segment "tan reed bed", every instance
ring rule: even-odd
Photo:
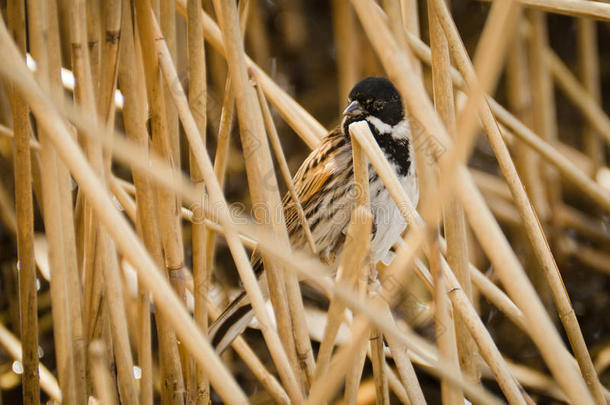
[[[446,1],[372,0],[334,0],[329,4],[337,69],[327,74],[337,86],[317,98],[338,96],[340,108],[351,86],[367,71],[390,77],[399,89],[412,121],[421,192],[420,206],[414,208],[365,123],[350,126],[355,181],[360,191],[336,270],[320,262],[302,207],[297,203],[299,224],[304,228],[308,247],[301,252],[290,247],[281,205],[281,186],[295,198],[293,133],[311,150],[327,131],[290,93],[280,56],[275,67],[263,59],[278,42],[306,57],[316,44],[306,38],[308,2],[289,0],[274,29],[282,33],[271,38],[264,23],[266,2],[222,0],[10,1],[0,21],[0,154],[11,163],[14,191],[0,187],[0,222],[18,247],[10,269],[19,279],[19,304],[0,308],[0,349],[24,369],[11,391],[25,404],[39,404],[41,398],[65,403],[142,404],[278,403],[283,404],[431,403],[439,396],[443,404],[482,403],[532,404],[544,398],[577,404],[605,404],[610,398],[606,383],[609,348],[588,345],[566,287],[568,258],[576,258],[580,267],[610,275],[610,235],[600,219],[610,211],[610,195],[594,177],[607,163],[610,121],[601,104],[603,82],[595,20],[610,20],[609,5],[581,0],[493,0],[471,59]],[[377,171],[409,225],[390,265],[373,268],[368,255],[372,221],[366,169],[369,164]],[[230,294],[221,272],[234,266],[253,306],[261,333],[237,338],[228,353],[219,358],[205,336]],[[547,12],[577,17],[578,75],[550,47]],[[563,117],[557,117],[555,85],[584,119],[581,149],[558,139]],[[517,331],[540,354],[538,367],[513,361],[510,348],[499,344],[507,330]],[[324,323],[311,323],[312,310],[304,301],[299,284],[304,279],[329,298]],[[422,324],[432,338],[398,315],[404,293],[426,297],[406,304],[412,311],[423,305],[432,316]],[[247,254],[257,248],[263,258],[274,317],[270,316]],[[495,162],[488,170],[466,168],[470,158],[477,155],[483,133]],[[253,215],[235,212],[229,187],[236,175]],[[483,304],[503,312],[511,328],[498,331],[481,316]],[[72,95],[63,91],[60,68],[70,69],[77,84]],[[497,102],[499,77],[505,71],[507,108]],[[40,342],[50,343],[56,361],[38,357]],[[37,278],[49,282],[50,305],[37,289]],[[35,75],[25,65],[26,50],[37,63]],[[43,322],[42,309],[50,306],[52,320]],[[120,90],[124,103],[115,104],[115,90]],[[42,269],[41,257],[47,261],[50,275]],[[490,262],[494,272],[482,272]]]

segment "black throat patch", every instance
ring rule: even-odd
[[[369,127],[378,144],[390,162],[394,163],[397,167],[397,172],[399,176],[406,176],[412,163],[409,148],[409,141],[405,138],[397,139],[393,138],[392,134],[378,131],[376,127],[369,122]]]

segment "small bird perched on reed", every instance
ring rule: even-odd
[[[311,152],[294,176],[293,182],[313,238],[316,252],[323,262],[332,263],[341,252],[352,213],[355,206],[357,192],[354,175],[349,127],[353,122],[366,121],[375,139],[398,177],[410,200],[416,205],[419,195],[415,167],[413,147],[408,118],[405,114],[400,95],[395,87],[388,79],[381,77],[368,77],[357,83],[349,93],[348,105],[343,112],[342,123],[325,137],[317,148]],[[392,245],[396,243],[407,225],[379,176],[369,164],[369,180],[370,202],[373,221],[371,252],[374,263],[386,258]],[[209,336],[217,352],[222,352],[238,336],[243,332],[255,315],[246,294],[242,292],[225,310],[210,328]],[[292,246],[296,249],[304,248],[307,243],[306,234],[299,221],[297,205],[288,193],[283,201],[285,219]],[[262,274],[263,267],[260,255],[253,256],[254,268],[258,275]]]

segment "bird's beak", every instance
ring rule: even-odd
[[[360,104],[356,101],[352,101],[343,112],[343,115],[347,117],[356,117],[363,113],[363,109]]]

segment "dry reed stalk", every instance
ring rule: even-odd
[[[207,97],[205,54],[201,13],[201,0],[187,0],[187,36],[188,56],[189,102],[192,111],[204,145],[206,144],[206,129],[207,117],[206,113]],[[208,244],[206,237],[212,235],[202,223],[193,222],[192,227],[193,275],[194,283],[197,288],[194,297],[195,301],[194,316],[195,322],[201,327],[203,332],[207,334],[208,324],[208,311],[207,307],[208,293],[211,283],[211,277],[212,267],[207,265],[206,248]],[[187,380],[187,399],[198,404],[206,404],[210,403],[209,383],[200,366],[193,370],[191,379]],[[191,179],[195,183],[200,183],[201,198],[203,204],[205,200],[203,179],[191,154],[189,154]]]
[[[338,388],[344,377],[348,367],[352,366],[354,362],[354,354],[359,352],[362,347],[366,344],[366,340],[370,333],[368,323],[365,318],[359,315],[354,321],[350,330],[350,343],[343,346],[338,351],[324,374],[313,382],[306,404],[310,405],[326,403]]]
[[[519,0],[519,3],[526,7],[530,7],[541,10],[554,13],[563,14],[576,17],[589,17],[603,21],[610,21],[610,4],[599,2],[571,1],[570,0]]]
[[[549,143],[554,144],[558,138],[558,130],[553,83],[548,64],[545,59],[545,55],[549,47],[546,14],[535,10],[527,10],[531,24],[531,33],[529,43],[530,80],[533,90],[532,97],[533,127],[539,135]],[[541,172],[548,201],[551,215],[548,222],[549,238],[552,240],[558,237],[560,232],[554,220],[554,211],[561,203],[561,186],[558,180],[557,171],[551,166],[544,163],[541,167]]]
[[[221,114],[220,115],[220,122],[218,130],[216,154],[214,160],[214,171],[220,186],[223,190],[225,180],[230,148],[230,137],[234,115],[234,96],[231,89],[230,75],[226,81]],[[216,238],[214,232],[208,229],[206,237],[207,244],[206,249],[206,267],[212,268],[215,258],[215,250]]]
[[[551,145],[545,142],[507,110],[492,98],[488,96],[487,100],[494,115],[499,122],[513,131],[514,135],[524,142],[538,153],[542,157],[555,167],[571,183],[577,187],[596,203],[603,207],[606,211],[610,211],[610,196],[598,185],[574,163],[556,148],[562,147],[559,150],[565,150],[560,144],[556,145]],[[409,43],[418,57],[428,64],[430,64],[431,58],[429,48],[420,40],[413,35],[409,34]],[[461,89],[465,86],[463,79],[457,70],[452,68],[451,73],[452,80],[455,86]],[[503,135],[506,131],[502,131]]]
[[[178,107],[178,110],[190,144],[209,191],[211,204],[218,209],[219,220],[225,229],[225,234],[244,285],[252,301],[253,307],[260,322],[263,326],[262,330],[273,358],[288,389],[289,394],[293,400],[300,402],[301,393],[297,385],[296,380],[277,334],[273,329],[264,308],[264,299],[255,278],[249,261],[233,227],[228,210],[219,185],[214,175],[212,166],[197,131],[195,123],[189,109],[182,87],[178,83],[171,94]],[[162,40],[157,40],[155,43],[163,73],[168,81],[175,83],[176,73],[173,65],[167,55],[167,51]],[[146,27],[153,32],[146,33],[146,38],[163,38],[159,35],[157,25],[149,9],[143,7],[144,17],[152,26]]]
[[[114,123],[114,105],[113,100],[118,74],[119,40],[121,33],[121,26],[123,6],[120,0],[103,1],[102,13],[104,25],[100,31],[104,33],[104,40],[101,46],[101,60],[105,62],[101,66],[101,70],[99,74],[100,82],[97,94],[98,112],[105,122]]]
[[[602,395],[597,377],[579,326],[560,274],[543,232],[519,178],[511,158],[490,109],[484,104],[481,111],[483,123],[503,174],[506,178],[535,254],[543,269],[553,295],[554,301],[558,308],[558,313],[567,333],[586,381],[600,404],[602,399]],[[457,64],[470,87],[474,85],[471,79],[475,73],[469,63],[465,48],[453,48]],[[550,117],[544,120],[550,125]],[[543,105],[548,105],[548,100]]]
[[[389,404],[389,395],[387,377],[385,373],[385,359],[383,334],[375,328],[371,328],[369,332],[369,350],[371,353],[371,359],[376,395],[376,403],[379,405]],[[369,167],[368,160],[362,146],[357,140],[350,130],[350,136],[352,140],[352,157],[355,186],[358,191],[356,194],[356,206],[361,207],[369,213],[371,209],[370,202],[369,173]],[[355,262],[355,271],[361,270],[358,276],[357,282],[362,285],[363,293],[370,286],[365,284],[366,281],[378,279],[374,268],[375,264],[371,260],[370,255],[368,258],[368,266],[361,268],[360,262]],[[354,249],[360,249],[366,256],[369,252],[369,244],[360,239],[360,246],[354,245]],[[365,241],[369,241],[371,228],[367,228],[361,229],[367,231],[363,236]],[[362,217],[358,216],[354,219],[357,221],[366,218],[372,225],[372,218]],[[343,255],[351,253],[346,251]]]
[[[5,126],[0,124],[0,135],[10,138],[14,138],[14,134],[12,129],[8,128]],[[29,141],[29,145],[30,149],[36,152],[40,152],[40,145],[38,141],[34,139],[30,139]]]
[[[216,10],[220,17],[228,65],[233,66],[230,70],[240,129],[250,193],[253,205],[258,207],[253,213],[259,222],[271,221],[270,227],[276,236],[278,244],[289,251],[290,245],[274,170],[268,145],[265,136],[263,119],[254,90],[250,87],[236,6],[230,2],[215,2]],[[311,380],[315,365],[311,346],[305,321],[303,304],[297,278],[293,272],[283,273],[282,269],[262,254],[271,300],[275,309],[279,332],[295,372],[301,370],[307,383]],[[293,400],[297,399],[289,388],[288,392]],[[292,355],[296,349],[296,359]]]
[[[104,297],[108,307],[110,317],[113,345],[118,373],[121,397],[126,404],[138,404],[135,382],[133,375],[133,362],[130,345],[118,263],[113,242],[105,231],[97,227],[96,255],[102,267],[104,278]],[[73,0],[70,6],[70,15],[73,71],[78,85],[75,90],[76,101],[82,106],[83,110],[95,123],[97,117],[95,105],[95,93],[92,77],[85,31],[86,21],[86,11],[84,2],[80,0]],[[86,142],[89,158],[101,181],[105,183],[105,167],[100,143],[90,137]],[[80,304],[73,304],[78,310],[72,309],[74,322],[81,322]],[[84,363],[81,370],[77,369],[77,377],[84,379]],[[77,286],[72,284],[73,297],[77,296]],[[78,360],[82,353],[78,352],[74,360]],[[73,325],[76,334],[78,329]],[[82,367],[79,362],[76,367]],[[82,390],[87,386],[83,384]]]
[[[332,9],[333,27],[333,36],[335,41],[337,54],[336,58],[337,68],[338,92],[338,100],[342,101],[347,99],[350,90],[357,81],[360,74],[360,66],[359,49],[357,45],[356,29],[353,11],[348,0],[333,0],[331,4]]]
[[[508,55],[506,71],[507,79],[506,85],[508,104],[520,121],[531,127],[533,126],[532,97],[528,75],[527,54],[524,39],[520,29],[518,28],[516,37]],[[538,217],[544,223],[548,222],[550,215],[550,207],[545,194],[544,183],[541,176],[539,157],[526,145],[522,142],[515,142],[513,154],[516,166]],[[524,25],[523,17],[518,22],[519,26]]]
[[[411,333],[406,334],[401,331],[396,330],[392,323],[387,323],[385,317],[378,316],[388,307],[384,297],[378,296],[364,300],[356,296],[350,291],[330,283],[324,283],[333,293],[347,302],[350,307],[359,312],[370,320],[385,333],[398,339],[400,343],[424,358],[433,368],[428,370],[435,375],[448,378],[454,383],[462,387],[471,400],[492,404],[499,403],[497,399],[478,387],[453,374],[444,362],[438,362],[435,358],[425,353],[431,351],[429,345],[420,338]],[[320,398],[330,395],[332,391],[337,389],[346,370],[352,363],[354,354],[357,350],[359,343],[368,336],[366,329],[366,321],[358,316],[352,326],[352,342],[341,347],[337,353],[325,377],[316,381],[323,381],[312,386],[309,399],[310,403],[319,403]]]
[[[588,238],[604,244],[610,244],[610,235],[603,227],[597,219],[567,205],[564,205],[557,210],[558,222],[562,227],[574,229],[579,233]]]
[[[597,104],[601,104],[601,83],[598,50],[598,38],[596,30],[597,25],[595,21],[587,18],[581,18],[577,20],[577,34],[580,77],[584,87],[589,94]],[[583,148],[586,154],[591,160],[596,169],[603,165],[605,161],[601,141],[598,135],[592,127],[589,125],[585,127],[583,135]]]
[[[147,150],[148,144],[148,133],[145,121],[145,112],[140,95],[144,90],[142,79],[143,73],[137,63],[133,21],[131,5],[124,0],[123,5],[124,11],[122,19],[122,40],[119,69],[120,84],[126,101],[123,111],[123,115],[127,137]],[[135,222],[139,225],[138,232],[148,250],[160,268],[162,264],[161,242],[158,233],[157,222],[154,204],[153,190],[149,180],[142,172],[133,168],[132,173],[135,186],[135,194],[137,202],[137,218]],[[138,346],[138,363],[142,370],[142,377],[140,383],[140,403],[144,405],[153,403],[152,368],[150,299],[139,277],[138,286],[139,332],[137,336]],[[159,332],[160,347],[173,343],[165,325],[157,318],[157,328]],[[161,353],[168,353],[163,351],[166,349],[160,348]],[[145,151],[145,160],[147,155]]]
[[[426,401],[424,396],[412,363],[407,352],[407,348],[391,335],[386,335],[385,338],[399,373],[400,379],[405,390],[406,396],[412,405],[425,405]],[[390,313],[389,309],[381,315],[387,317],[387,322],[394,322]],[[392,381],[395,376],[393,373],[386,373],[391,387],[393,385]],[[395,323],[393,328],[399,328]]]
[[[402,25],[406,31],[419,38],[420,36],[420,28],[418,8],[418,2],[413,0],[400,0]],[[413,70],[416,74],[421,77],[423,71],[421,63],[416,57],[412,61]]]
[[[177,65],[177,48],[176,25],[176,9],[174,0],[159,0],[159,7],[154,7],[156,17],[160,25],[161,31],[166,42],[171,57],[174,64]],[[168,146],[172,154],[172,162],[180,169],[181,163],[179,133],[179,121],[176,107],[171,103],[165,103],[166,113],[166,120],[168,141]],[[164,99],[170,99],[169,92],[172,91],[172,83],[163,83],[163,89]],[[179,196],[177,199],[176,204],[180,206]],[[183,286],[180,292],[183,293]]]
[[[371,360],[376,393],[376,405],[389,405],[390,403],[388,381],[385,368],[386,368],[383,334],[379,330],[371,329],[369,336],[369,345],[371,353]]]
[[[391,176],[391,172],[379,148],[374,142],[366,125],[353,124],[352,133],[360,143],[367,145],[366,150],[376,170],[380,175],[385,184],[392,184],[392,181],[399,181],[395,177]],[[508,397],[512,399],[514,403],[519,403],[521,398],[518,388],[511,384],[512,379],[507,377],[502,373],[502,369],[497,367],[494,369],[498,370],[499,380]],[[498,351],[493,345],[493,341],[490,336],[486,341],[480,343],[480,338],[478,343],[484,346],[480,346],[481,350],[485,350],[485,353],[493,353]],[[406,196],[396,198],[397,205],[401,207],[411,205]],[[408,217],[409,223],[413,225],[417,224],[421,221],[415,212],[415,217]],[[450,337],[447,342],[442,342],[446,349],[454,337]],[[472,314],[477,312],[464,313],[462,309],[461,314],[468,315],[472,320]],[[491,359],[490,365],[499,358],[502,358],[498,355]],[[457,282],[452,285],[452,289],[458,288]],[[448,320],[445,318],[445,324],[450,324]],[[485,330],[481,323],[480,329]],[[492,345],[490,349],[489,345],[490,341]],[[446,353],[452,353],[449,349]],[[445,330],[444,334],[449,333]],[[390,179],[394,177],[394,180]]]
[[[181,163],[178,115],[174,104],[166,101],[170,99],[175,83],[163,81],[159,75],[158,63],[148,56],[144,67],[148,69],[152,61],[152,70],[147,70],[147,74],[154,78],[153,86],[161,86],[154,89],[156,100],[152,101],[149,93],[149,101],[153,118],[153,141],[153,147],[173,166],[180,169]],[[186,298],[185,289],[184,249],[180,216],[181,199],[178,195],[165,189],[157,189],[157,208],[159,219],[159,228],[162,233],[162,241],[166,272],[173,287],[180,298],[185,302]],[[160,25],[161,31],[160,35],[165,39],[172,62],[176,63],[177,54],[176,43],[176,12],[173,0],[161,0],[153,8]],[[188,384],[191,377],[190,362],[186,349],[181,345],[177,345],[180,359],[180,371],[176,363],[175,373],[172,377],[176,384],[172,389],[171,399],[172,403],[181,404],[189,393]],[[148,53],[152,55],[152,47]]]
[[[346,243],[337,272],[336,282],[354,288],[360,270],[368,250],[370,230],[372,225],[372,214],[364,208],[360,206],[355,209],[352,214],[346,238]],[[319,348],[315,373],[315,378],[318,379],[325,373],[330,361],[331,356],[338,330],[344,317],[344,313],[346,305],[335,297],[331,297],[327,318],[327,322]]]
[[[13,89],[9,89],[13,123],[14,141],[14,153],[15,199],[17,242],[17,267],[19,287],[19,299],[20,333],[23,348],[22,361],[23,365],[22,384],[23,403],[27,405],[40,403],[38,344],[38,316],[36,282],[36,272],[33,241],[34,227],[30,141],[29,110],[27,105],[20,95]],[[25,55],[26,45],[25,3],[18,1],[11,1],[8,5],[7,15],[10,28],[16,43],[23,55]]]
[[[386,362],[385,368],[385,372],[388,378],[388,384],[390,389],[396,396],[400,402],[405,404],[409,403],[409,399],[406,391],[398,377],[397,378],[396,373]]]
[[[150,36],[150,22],[147,16],[151,11],[149,1],[137,1],[136,6],[136,21],[142,53],[142,63],[145,75],[153,142],[156,146],[154,150],[163,152],[165,161],[172,161],[173,167],[178,168],[173,159],[173,154],[167,132],[165,99],[163,95],[163,85],[153,42]],[[162,365],[162,396],[167,403],[178,404],[184,402],[184,383],[182,369],[175,332],[165,326],[165,320],[161,318],[157,323],[160,336],[160,361]],[[170,283],[183,301],[183,282],[180,278],[182,259],[181,242],[176,240],[176,234],[165,234],[160,238],[165,250],[165,257],[161,256],[166,270],[163,274],[170,272]],[[158,232],[163,228],[177,230],[177,221],[173,216],[177,201],[164,189],[153,187],[157,202],[155,208],[157,217],[159,217]],[[177,277],[172,279],[171,271],[177,269]],[[167,251],[168,247],[173,250]]]
[[[249,58],[245,57],[251,74],[262,87],[268,99],[274,106],[286,121],[304,141],[311,149],[319,143],[321,138],[327,133],[327,130],[301,106],[283,90],[259,67]],[[204,29],[204,34],[206,38],[214,48],[224,56],[225,52],[222,40],[221,31],[211,17],[202,10]],[[182,15],[186,15],[186,0],[176,0],[176,6],[178,10]]]
[[[460,318],[465,324],[478,346],[480,354],[489,366],[492,371],[495,378],[510,404],[525,404],[527,395],[520,388],[503,359],[492,338],[479,316],[474,309],[464,291],[459,286],[458,280],[453,275],[451,269],[444,260],[440,264],[443,268],[443,272],[447,280],[447,292],[450,298],[456,313],[460,313]]]
[[[91,115],[94,121],[97,116],[95,106],[91,64],[87,44],[87,38],[86,3],[76,0],[62,4],[62,11],[66,13],[70,27],[69,39],[71,46],[71,61],[75,79],[78,83],[74,90],[74,98],[77,103],[82,103],[84,109]],[[82,343],[89,334],[83,335],[83,322],[81,306],[80,280],[77,269],[68,263],[74,264],[66,250],[65,260],[68,267],[68,292],[71,296],[71,305],[69,309],[72,319],[71,323],[74,345],[74,359],[76,378],[76,391],[79,402],[87,399],[85,379],[86,375],[85,365],[87,353]],[[84,232],[86,240],[95,242],[86,246],[84,257],[90,258],[92,263],[96,260],[109,260],[107,256],[113,254],[101,247],[103,236],[97,229],[89,204],[85,200],[84,205]],[[94,139],[84,140],[89,158],[100,176],[103,176],[104,171],[101,150]],[[96,272],[94,276],[88,279],[89,284],[93,283],[96,286],[91,296],[97,299],[90,306],[91,319],[95,319],[99,310],[103,283],[100,277],[100,273]],[[60,199],[67,190],[65,181],[60,181]],[[95,45],[98,41],[92,38],[94,51],[100,50]],[[94,63],[99,63],[99,55],[93,58]],[[62,206],[62,211],[67,214],[65,202]],[[123,368],[121,377],[128,375]],[[63,246],[68,247],[67,238]],[[66,216],[64,215],[64,227],[66,224]],[[92,281],[97,276],[97,282]],[[86,291],[93,290],[86,287]]]
[[[34,82],[24,63],[20,59],[7,34],[4,24],[0,24],[0,55],[8,56],[8,63],[0,68],[2,76],[11,80],[15,83],[30,105],[42,128],[47,131],[51,140],[90,200],[104,226],[108,229],[126,257],[136,268],[144,281],[144,286],[150,290],[160,311],[165,315],[168,322],[178,332],[182,341],[189,349],[198,362],[214,373],[208,373],[220,396],[228,402],[246,404],[247,400],[239,388],[184,309],[179,300],[165,279],[155,269],[155,264],[139,240],[121,215],[117,213],[99,181],[86,161],[82,152],[71,137],[63,121],[57,114],[55,108]]]
[[[15,238],[17,234],[17,225],[16,214],[14,210],[14,204],[4,186],[0,184],[0,219],[2,223],[11,234]]]
[[[456,122],[453,89],[450,74],[450,64],[448,44],[433,8],[429,7],[428,16],[430,31],[432,69],[435,107],[451,135],[456,136]],[[457,201],[454,199],[449,201],[444,213],[444,231],[447,242],[447,259],[451,267],[455,272],[461,286],[468,297],[472,302],[472,287],[469,274],[469,265],[468,248],[466,240],[466,228],[463,210]],[[480,373],[477,369],[477,358],[474,343],[458,315],[455,319],[455,330],[458,346],[459,364],[464,373],[474,381],[480,379]]]
[[[112,194],[117,200],[120,205],[119,211],[124,211],[127,216],[132,223],[137,226],[137,222],[136,203],[131,198],[131,197],[118,181],[116,177],[112,177],[109,182],[109,189]]]
[[[352,362],[352,368],[346,373],[345,380],[345,386],[344,391],[345,403],[348,405],[357,405],[358,396],[361,386],[361,381],[363,369],[366,358],[366,346],[364,343],[360,348],[360,350],[355,353]]]
[[[94,93],[98,95],[100,88],[100,72],[102,68],[101,63],[101,19],[101,4],[99,0],[94,0],[86,2],[85,6],[86,17],[84,21],[84,27],[85,31],[84,35],[87,39],[88,47],[88,54]]]
[[[281,174],[284,182],[288,188],[288,190],[296,206],[300,224],[303,229],[310,248],[313,253],[318,253],[302,207],[294,186],[290,172],[281,144],[277,131],[273,122],[273,119],[263,92],[260,86],[256,86],[258,99],[260,104],[265,124],[265,128],[267,132],[271,146],[278,162]]]
[[[117,405],[117,395],[111,374],[107,367],[107,361],[105,357],[106,349],[102,341],[97,340],[90,343],[89,347],[90,363],[91,372],[98,400],[105,405]]]
[[[536,135],[533,131],[528,128],[503,107],[493,99],[488,99],[492,111],[497,119],[508,128],[512,131],[514,135],[524,142],[538,153],[551,164],[571,183],[578,188],[593,201],[602,207],[606,212],[610,212],[610,196],[595,182],[564,155],[551,145]]]
[[[62,402],[62,392],[58,383],[54,376],[44,365],[39,363],[38,365],[39,381],[40,387],[53,401]],[[2,324],[0,324],[0,346],[2,346],[11,357],[17,361],[23,361],[21,344],[17,338]]]
[[[293,266],[295,262],[294,259],[282,256],[283,253],[275,252],[278,258],[282,259],[284,263],[289,263]],[[311,269],[306,266],[298,269],[301,275],[311,277]],[[350,302],[352,306],[354,306],[360,310],[364,310],[360,302],[360,301],[352,299]],[[379,327],[380,326],[384,327],[386,332],[390,331],[391,333],[395,333],[392,328],[389,328],[387,324],[377,323]],[[127,144],[123,145],[118,145],[114,144],[112,148],[118,148],[114,150],[116,151],[125,149]],[[149,170],[153,175],[155,171],[154,168],[150,168],[145,164],[141,164],[140,167],[143,168],[147,168],[144,170]],[[192,201],[196,201],[196,194],[190,193],[189,195]],[[161,175],[162,176],[157,175],[155,178],[159,180],[169,177],[166,174],[165,176]],[[368,316],[373,317],[373,320],[376,320],[375,316],[375,312],[367,312]],[[276,247],[274,243],[265,247],[271,254],[270,246]],[[249,233],[253,236],[259,233],[253,230]],[[326,285],[323,289],[331,290],[331,286]],[[133,151],[128,150],[126,155],[133,154]],[[401,342],[408,344],[406,339],[402,339]],[[442,374],[443,370],[438,370]],[[133,163],[138,163],[137,161],[133,161]],[[252,239],[246,239],[246,241],[251,240]],[[295,263],[300,263],[299,260]],[[468,387],[468,385],[465,386]],[[472,390],[469,391],[472,392]],[[304,259],[299,259],[300,260]]]
[[[579,400],[592,404],[592,399],[583,382],[582,378],[564,350],[558,335],[551,322],[547,316],[533,288],[527,279],[518,260],[486,206],[472,181],[463,181],[462,186],[457,190],[473,229],[488,256],[496,268],[503,283],[510,295],[523,312],[528,324],[532,340],[536,343],[549,367],[568,396],[578,395]],[[459,175],[467,178],[465,169],[461,169]],[[571,374],[570,380],[565,378],[566,372]],[[510,277],[506,274],[507,270],[513,273]]]
[[[444,277],[441,267],[441,259],[438,244],[438,236],[436,232],[430,237],[428,258],[433,279],[434,285],[433,297],[434,301],[435,334],[437,347],[439,352],[439,359],[442,359],[456,374],[461,376],[463,374],[459,364],[457,341],[455,326],[453,320],[454,318],[452,304],[447,295],[445,275]],[[464,402],[464,397],[460,388],[454,385],[445,378],[441,382],[441,396],[443,404],[457,405]]]
[[[263,387],[274,399],[277,404],[290,404],[289,398],[284,389],[273,375],[269,372],[253,350],[247,343],[244,338],[240,336],[235,339],[232,343],[232,347],[260,382]],[[213,320],[220,314],[220,310],[210,304],[209,312]]]
[[[560,249],[565,253],[572,256],[582,263],[603,274],[610,274],[610,256],[607,252],[607,250],[602,250],[596,249],[579,242],[572,238],[566,237],[565,239],[560,241]]]
[[[584,116],[589,122],[607,142],[610,142],[610,120],[598,102],[593,95],[589,94],[587,90],[570,71],[568,67],[564,64],[554,52],[545,47],[543,57],[559,88],[561,88],[576,107],[580,109]]]
[[[43,199],[45,228],[49,244],[49,261],[53,279],[51,283],[51,294],[55,344],[57,359],[57,366],[62,395],[67,404],[77,400],[75,389],[74,358],[70,335],[72,331],[68,314],[69,308],[69,298],[66,293],[67,287],[67,268],[65,260],[65,256],[59,187],[58,166],[55,154],[46,134],[40,129],[39,134],[42,149],[41,153],[42,169],[42,185],[45,198]],[[32,51],[39,60],[39,75],[44,77],[46,73],[52,76],[55,71],[53,62],[49,63],[50,67],[47,72],[46,46],[42,41],[45,24],[44,17],[32,25],[33,36]],[[48,45],[51,51],[56,37],[51,26]],[[51,7],[48,14],[49,25],[54,24],[55,28],[58,21],[53,21],[54,14]],[[34,2],[30,6],[41,10],[41,4]],[[42,78],[42,82],[47,83],[48,78]]]

